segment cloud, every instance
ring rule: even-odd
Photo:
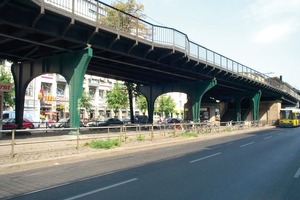
[[[257,0],[250,4],[247,9],[245,13],[247,18],[250,23],[254,25],[252,31],[254,35],[253,40],[256,43],[264,44],[268,43],[275,42],[282,40],[283,38],[288,39],[287,37],[289,36],[299,28],[300,22],[300,11],[299,13],[300,5],[300,0]]]
[[[254,42],[262,44],[269,43],[281,40],[281,39],[285,38],[293,31],[293,27],[291,24],[287,23],[286,24],[282,24],[270,25],[265,27],[257,33],[255,37],[254,38]]]
[[[257,21],[266,21],[282,18],[286,19],[287,18],[299,16],[300,2],[300,0],[284,0],[286,1],[280,0],[255,0],[248,8],[248,16]]]

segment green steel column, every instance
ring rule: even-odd
[[[155,99],[151,98],[148,100],[147,98],[148,108],[148,123],[153,123],[154,119],[153,120],[154,109],[154,105]]]
[[[80,108],[78,108],[78,100],[82,97],[83,85],[84,76],[88,65],[93,53],[91,48],[89,48],[84,50],[73,53],[68,55],[66,62],[73,66],[74,67],[73,72],[73,73],[70,78],[69,83],[70,84],[69,89],[69,99],[70,119],[70,125],[72,128],[76,128],[80,126]]]
[[[241,110],[241,103],[244,97],[245,98],[250,98],[252,103],[253,111],[253,119],[254,121],[258,120],[259,116],[259,106],[261,94],[261,91],[257,91],[259,92],[249,93],[243,93],[235,96],[236,102],[236,120],[238,121],[242,121]]]
[[[242,115],[241,110],[241,104],[242,100],[244,97],[239,95],[235,97],[236,99],[236,111],[235,109],[236,113],[236,121],[242,121],[242,118],[241,113]]]
[[[253,119],[254,121],[258,121],[259,117],[259,109],[260,99],[262,94],[260,90],[259,91],[255,93],[252,95],[253,109]]]
[[[82,95],[82,88],[84,76],[89,62],[92,56],[92,48],[87,48],[87,49],[75,52],[60,54],[53,56],[28,62],[14,63],[11,68],[15,83],[16,103],[16,113],[17,117],[16,120],[19,127],[23,126],[22,125],[22,118],[23,114],[25,93],[27,85],[29,84],[31,80],[40,75],[47,73],[55,73],[63,75],[68,83],[70,87],[69,93],[70,101],[70,122],[72,128],[79,127],[80,123],[79,113],[77,108],[78,106],[78,99],[80,99]]]
[[[192,103],[192,107],[193,121],[200,121],[200,107],[201,103],[202,95],[198,96],[197,96],[193,98],[193,96],[191,99]]]
[[[139,86],[138,89],[146,98],[148,103],[148,108],[149,122],[152,123],[153,121],[154,102],[159,95],[170,92],[183,92],[190,96],[192,102],[193,120],[199,120],[200,112],[200,108],[202,96],[209,90],[217,84],[217,82],[214,78],[213,80],[205,81],[186,82],[174,83],[161,84],[147,85]]]
[[[147,101],[148,109],[148,123],[153,123],[154,104],[154,103],[156,99],[162,93],[161,91],[163,86],[161,85],[146,85],[148,86],[142,85],[144,86],[139,85],[138,90],[139,91],[144,95]]]
[[[192,105],[193,117],[193,121],[199,121],[200,119],[200,111],[201,101],[204,94],[209,90],[214,87],[217,83],[217,82],[214,78],[213,80],[205,81],[200,81],[196,83],[188,84],[187,83],[187,88],[188,86],[190,92],[187,93],[191,96]]]

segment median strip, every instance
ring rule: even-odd
[[[221,154],[221,152],[216,153],[205,157],[204,157],[190,161],[190,163],[194,163],[208,158],[216,156]]]

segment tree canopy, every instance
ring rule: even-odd
[[[165,113],[166,116],[168,116],[174,112],[174,109],[176,105],[176,103],[175,103],[173,98],[172,97],[165,94],[163,95],[162,95],[156,100],[155,111],[162,114],[163,113]]]
[[[112,90],[107,92],[106,100],[108,105],[107,107],[114,110],[114,113],[117,113],[119,110],[120,109],[129,107],[128,106],[128,93],[126,92],[127,90],[125,86],[120,84],[121,83],[116,82]]]
[[[140,3],[137,3],[136,0],[127,0],[127,2],[120,1],[116,1],[112,3],[112,6],[118,9],[119,11],[116,10],[109,7],[104,7],[104,15],[100,17],[99,22],[100,20],[100,24],[109,27],[128,33],[133,34],[138,34],[138,36],[142,36],[149,35],[148,33],[148,29],[144,23],[137,19],[142,19],[146,16],[143,14],[144,10],[144,5]]]
[[[148,107],[147,101],[144,95],[141,95],[137,96],[136,102],[138,109],[142,111],[144,113],[147,111]]]
[[[78,107],[81,108],[85,108],[85,110],[89,112],[92,106],[93,105],[89,102],[93,99],[87,94],[89,93],[83,92],[81,99],[78,100]]]

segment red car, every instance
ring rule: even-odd
[[[17,125],[15,122],[15,119],[13,118],[8,119],[6,122],[5,121],[2,125],[2,129],[4,130],[7,130],[16,129]],[[25,118],[24,117],[22,125],[22,129],[33,129],[34,127],[33,123],[27,119]]]

